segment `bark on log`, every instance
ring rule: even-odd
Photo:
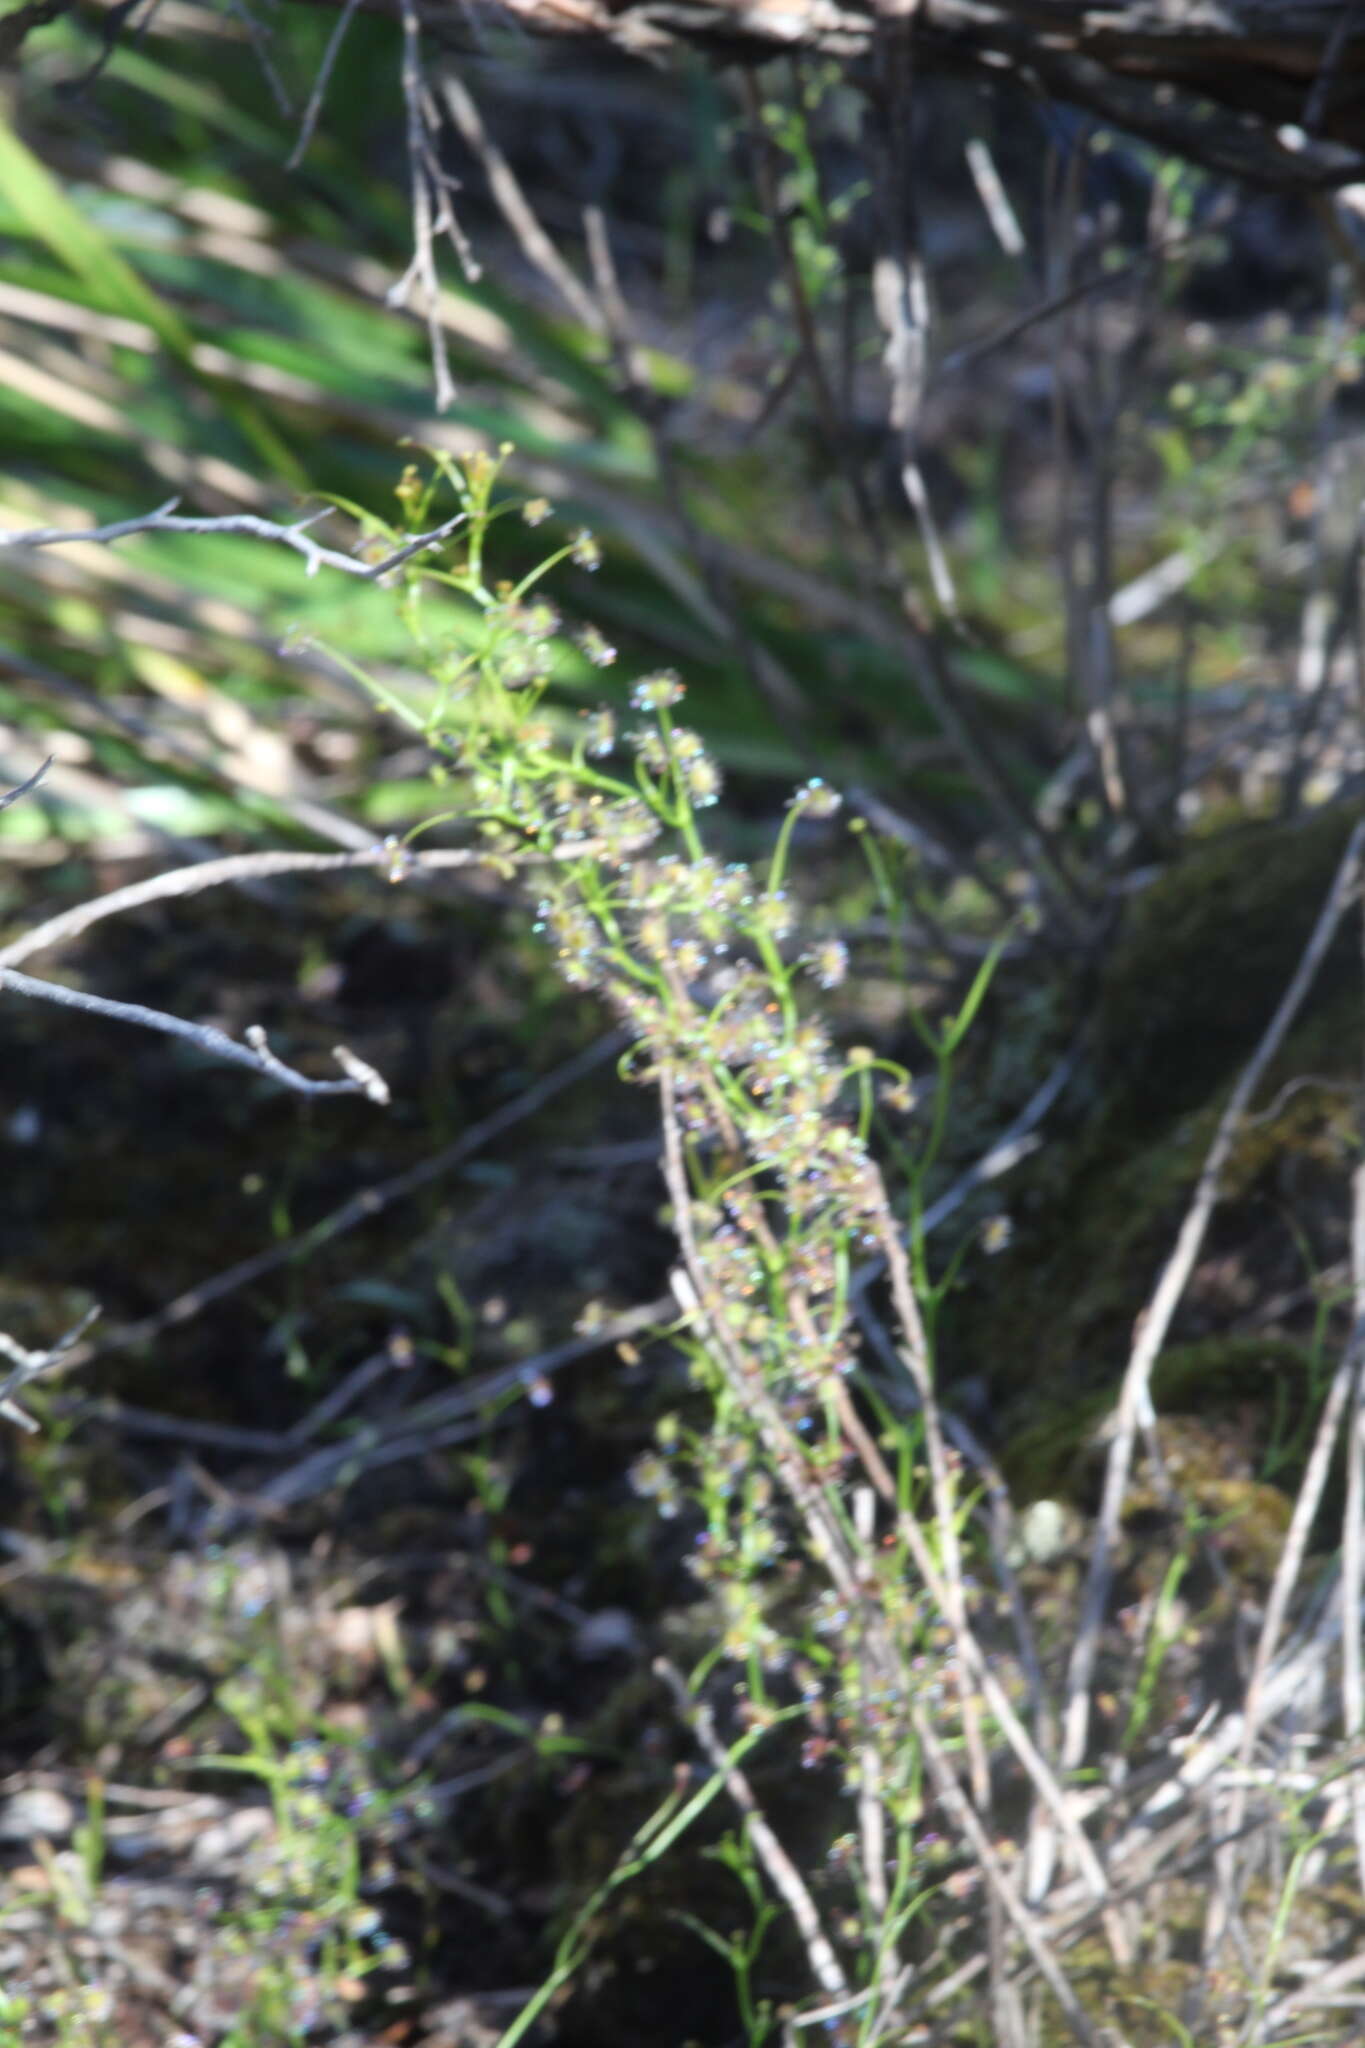
[[[483,0],[484,15],[510,17],[534,35],[602,39],[648,59],[687,43],[726,59],[756,61],[794,50],[839,59],[857,76],[869,74],[880,41],[905,35],[919,79],[949,71],[1013,77],[1205,166],[1272,186],[1323,189],[1365,179],[1365,0],[1113,0],[1107,5],[1078,0],[738,0]],[[457,42],[469,39],[466,0],[424,0],[423,24]]]

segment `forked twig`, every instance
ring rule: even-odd
[[[388,1104],[388,1086],[374,1069],[344,1046],[333,1047],[333,1055],[345,1071],[343,1079],[313,1080],[279,1059],[269,1048],[262,1026],[249,1027],[245,1046],[211,1025],[193,1023],[164,1011],[96,996],[84,991],[5,969],[0,971],[0,993],[8,991],[182,1039],[212,1057],[264,1075],[303,1095],[362,1094],[375,1103]]]
[[[386,294],[391,307],[406,307],[415,284],[421,286],[433,366],[437,410],[443,413],[456,397],[440,307],[440,287],[434,246],[443,234],[455,250],[467,279],[474,282],[482,272],[452,205],[457,182],[442,168],[439,151],[439,117],[425,77],[421,52],[421,30],[416,0],[400,0],[403,46],[401,78],[405,109],[414,248],[408,268]]]
[[[279,543],[303,555],[310,578],[323,566],[369,581],[380,581],[413,557],[440,544],[466,523],[468,515],[463,511],[430,531],[414,537],[376,562],[366,562],[313,541],[308,529],[327,516],[331,508],[323,508],[287,526],[252,514],[233,514],[199,517],[176,514],[180,499],[174,496],[152,512],[90,529],[55,527],[0,531],[0,549],[92,543],[106,544],[127,537],[149,533],[177,533],[197,535],[239,534]]]
[[[381,1076],[345,1045],[332,1049],[345,1078],[314,1081],[279,1059],[270,1049],[260,1026],[250,1027],[245,1046],[211,1025],[197,1024],[145,1005],[119,1002],[14,971],[33,954],[80,934],[103,919],[165,899],[186,896],[219,884],[270,875],[392,865],[397,860],[436,867],[468,866],[480,860],[478,852],[465,849],[435,849],[417,855],[384,843],[352,852],[325,854],[269,852],[228,857],[171,871],[73,907],[0,948],[0,993],[4,990],[181,1038],[210,1056],[261,1073],[296,1092],[311,1095],[362,1094],[375,1103],[387,1104],[390,1094]],[[45,770],[41,770],[8,799],[33,787]]]
[[[76,1324],[52,1345],[43,1351],[30,1351],[0,1331],[0,1356],[9,1360],[14,1368],[0,1386],[0,1416],[29,1432],[37,1431],[38,1423],[12,1398],[23,1388],[60,1363],[67,1362],[84,1333],[101,1313],[97,1306],[91,1308]]]

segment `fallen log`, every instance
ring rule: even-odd
[[[1009,77],[1203,166],[1271,187],[1325,190],[1365,179],[1365,0],[1118,0],[1103,6],[1080,0],[826,0],[485,0],[474,18],[464,0],[428,0],[420,8],[421,25],[442,39],[467,45],[482,21],[508,17],[535,36],[599,40],[654,61],[683,45],[704,49],[720,61],[760,62],[786,52],[843,62],[854,81],[875,78],[879,55],[893,42],[907,50],[916,80],[947,74]],[[401,0],[377,0],[378,7],[397,11]]]

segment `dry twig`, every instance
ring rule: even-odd
[[[0,1356],[9,1360],[14,1368],[0,1386],[0,1416],[31,1433],[39,1426],[13,1398],[22,1388],[60,1364],[71,1362],[71,1355],[84,1332],[100,1314],[98,1307],[92,1307],[76,1324],[52,1345],[41,1351],[27,1350],[6,1334],[0,1332]]]
[[[456,397],[440,308],[441,296],[434,245],[443,234],[455,249],[467,279],[474,282],[482,270],[461,228],[452,202],[458,183],[444,170],[440,158],[440,121],[423,68],[420,25],[416,0],[400,0],[403,46],[401,76],[406,115],[408,157],[414,249],[407,269],[386,295],[390,306],[406,307],[415,285],[421,288],[430,343],[437,410],[443,413]]]
[[[467,523],[463,512],[422,535],[416,536],[377,560],[368,562],[314,542],[308,529],[330,514],[327,507],[287,526],[252,514],[231,514],[197,517],[176,514],[180,499],[174,496],[152,512],[87,530],[56,527],[0,531],[0,549],[35,548],[82,543],[107,544],[126,537],[150,533],[176,533],[200,535],[239,534],[279,543],[303,555],[310,578],[323,566],[369,581],[380,581],[412,558],[437,546]]]
[[[371,1101],[387,1105],[390,1095],[381,1075],[341,1044],[331,1049],[346,1078],[338,1080],[313,1080],[288,1065],[270,1050],[262,1026],[249,1027],[245,1046],[211,1025],[198,1024],[140,1004],[124,1003],[6,969],[0,972],[0,990],[80,1010],[113,1021],[127,1023],[184,1040],[211,1057],[258,1072],[303,1095],[363,1094]]]
[[[399,847],[396,842],[377,842],[354,851],[329,854],[275,850],[229,856],[190,865],[114,890],[60,913],[0,948],[0,972],[15,967],[36,953],[71,940],[105,919],[167,900],[184,898],[224,884],[296,873],[320,873],[373,868],[387,869],[393,875],[410,869],[436,871],[477,866],[485,857],[476,850],[460,849],[413,850]]]

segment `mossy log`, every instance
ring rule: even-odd
[[[1136,900],[1101,977],[1088,1068],[1072,1094],[1069,1126],[1061,1125],[1013,1190],[1014,1240],[960,1298],[949,1330],[952,1369],[986,1380],[1025,1493],[1054,1484],[1057,1454],[1080,1443],[1097,1411],[1108,1407],[1126,1361],[1134,1326],[1172,1244],[1233,1081],[1274,1011],[1320,910],[1354,820],[1343,807],[1286,827],[1250,829],[1197,846]],[[1177,1344],[1228,1346],[1249,1303],[1282,1289],[1269,1267],[1282,1264],[1289,1291],[1309,1283],[1294,1236],[1305,1218],[1320,1245],[1346,1229],[1359,1061],[1359,931],[1347,920],[1243,1130],[1225,1176],[1224,1201],[1174,1334]],[[1155,1387],[1185,1412],[1198,1407],[1186,1374],[1177,1390],[1160,1364]],[[1286,1358],[1271,1339],[1302,1333],[1266,1325],[1256,1356]],[[1233,1345],[1253,1395],[1271,1385]],[[1225,1399],[1227,1375],[1218,1373],[1205,1392]],[[1021,1470],[1030,1440],[1039,1470]]]

